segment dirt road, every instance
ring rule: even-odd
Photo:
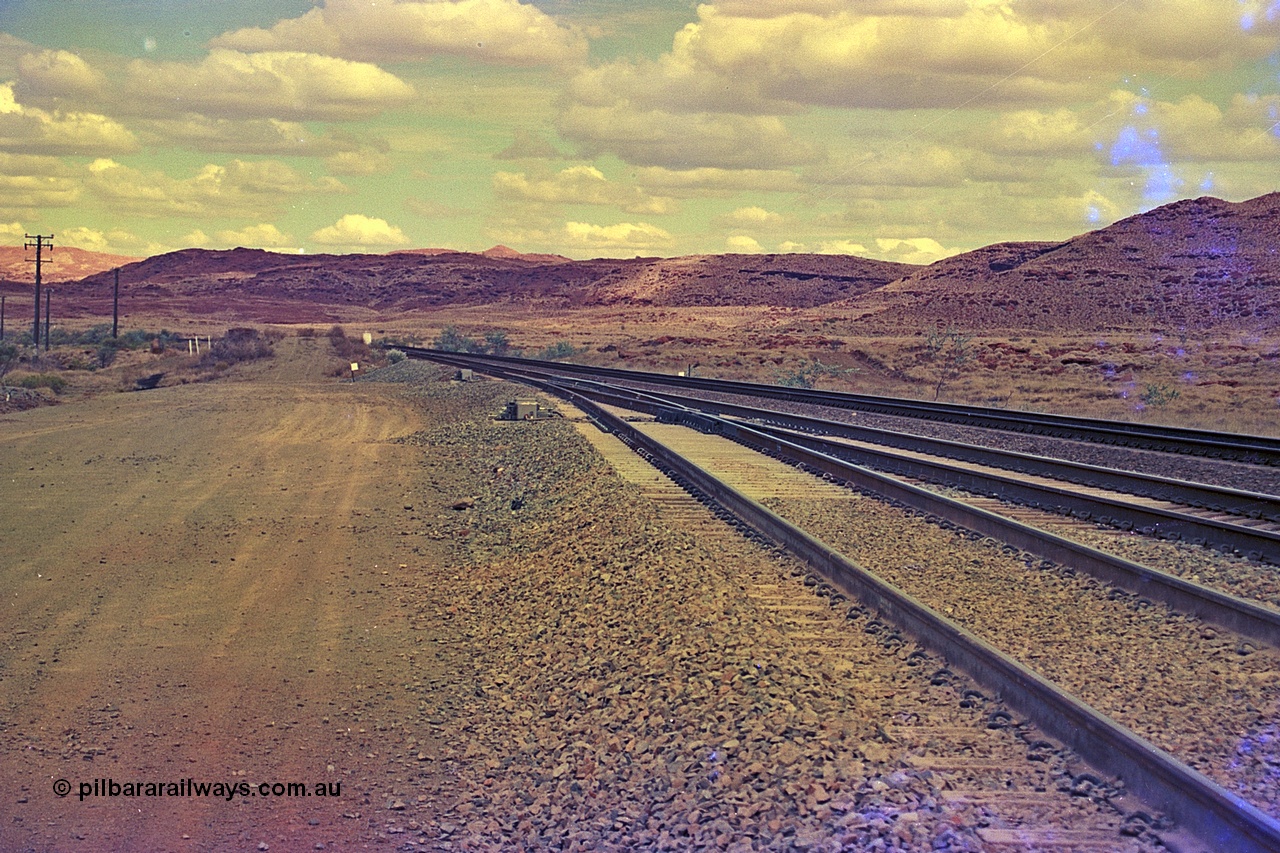
[[[390,575],[409,562],[430,563],[430,544],[401,537],[406,495],[430,493],[430,486],[408,482],[416,449],[390,441],[420,428],[421,416],[385,385],[342,383],[323,375],[330,359],[323,339],[285,339],[273,359],[230,381],[105,396],[0,418],[0,652],[0,850],[253,850],[350,849],[373,843],[373,822],[388,815],[384,779],[407,754],[429,758],[433,745],[396,727],[417,703],[405,686],[422,677],[415,650],[428,638],[408,625],[398,596],[386,594]],[[272,796],[261,783],[303,783],[311,797]],[[192,794],[193,783],[222,783],[207,796]],[[120,796],[92,796],[95,779],[101,792],[120,784]],[[137,782],[144,796],[122,795]]]

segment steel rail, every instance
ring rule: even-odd
[[[556,395],[570,391],[621,407],[684,423],[703,431],[719,432],[763,452],[800,464],[819,474],[828,476],[967,530],[999,540],[1027,552],[1074,569],[1272,647],[1280,649],[1280,611],[1145,566],[905,482],[844,459],[840,459],[752,427],[672,404],[657,394],[595,383],[585,387],[566,387],[565,380],[542,371],[489,365],[485,371],[516,381],[535,385]],[[450,353],[434,360],[455,364],[467,363],[465,357]]]
[[[911,450],[1025,474],[1044,476],[1091,487],[1097,487],[1229,514],[1280,522],[1280,496],[1266,494],[1059,459],[817,418],[773,410],[660,392],[650,392],[656,397],[699,411],[754,420],[812,433],[838,436],[904,450]]]
[[[1012,708],[1105,773],[1122,778],[1128,788],[1213,849],[1255,853],[1280,850],[1280,824],[1249,802],[1225,789],[961,627],[850,560],[571,389],[547,385],[547,389],[569,399],[594,420],[765,537],[781,545],[853,597],[908,632]]]
[[[761,431],[828,454],[899,475],[947,485],[987,496],[1078,518],[1135,530],[1149,536],[1207,546],[1275,564],[1280,563],[1280,534],[1272,530],[1258,529],[1169,509],[1150,507],[1103,495],[1093,495],[1063,487],[1019,479],[1016,475],[977,471],[924,459],[901,456],[889,451],[854,446],[824,438],[762,426]]]
[[[763,425],[759,430],[828,455],[895,474],[960,488],[983,495],[1127,529],[1135,529],[1144,535],[1208,546],[1257,560],[1280,564],[1280,533],[1164,508],[1145,506],[1107,495],[1093,495],[1057,485],[1033,482],[1014,474],[978,471],[936,460],[911,457],[885,449],[853,446],[821,437],[781,432]],[[675,407],[711,413],[728,413],[747,418],[765,418],[844,433],[845,425],[764,410],[655,392],[642,392],[655,400],[670,400]],[[1270,516],[1276,513],[1274,498],[1230,490],[1235,495],[1219,495],[1209,486],[1198,487],[1164,479],[1171,487],[1180,485],[1199,500],[1236,500],[1256,511],[1264,507]],[[937,445],[937,440],[897,433],[892,446],[926,452]],[[1001,452],[949,442],[950,448],[976,459],[1002,461]],[[555,376],[550,370],[521,365],[502,368],[512,375]],[[622,388],[579,378],[559,379],[585,388],[613,389],[613,393],[624,393]],[[1112,472],[1089,465],[1091,478],[1104,478]],[[1055,460],[1040,459],[1041,468],[1056,473]],[[865,428],[848,427],[856,436]],[[1123,481],[1126,476],[1117,472],[1117,478]],[[876,429],[876,436],[888,434]]]
[[[1126,590],[1275,648],[1280,648],[1280,611],[1249,601],[1107,553],[998,514],[959,501],[747,425],[695,412],[672,409],[661,401],[613,394],[604,391],[575,389],[600,402],[646,412],[705,431],[714,432],[784,460],[932,516],[1098,578]],[[562,387],[552,381],[544,386],[554,394]]]
[[[647,372],[502,356],[450,353],[426,348],[400,347],[408,355],[419,357],[464,355],[475,363],[538,367],[567,374],[588,375],[640,383],[783,400],[798,403],[846,409],[1093,442],[1243,461],[1257,464],[1280,465],[1280,438],[1049,414],[1010,411],[984,407],[850,393],[787,388],[747,382],[676,376]]]

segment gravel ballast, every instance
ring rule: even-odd
[[[420,715],[394,732],[404,772],[378,786],[385,800],[370,829],[411,849],[986,850],[983,833],[1049,827],[1109,831],[1116,850],[1152,848],[1140,828],[1121,837],[1124,803],[1111,783],[1079,787],[1084,767],[920,649],[865,614],[847,618],[849,603],[818,596],[800,566],[741,537],[706,513],[702,521],[677,523],[614,472],[568,422],[504,423],[490,420],[506,400],[529,392],[497,382],[448,383],[442,368],[397,365],[375,378],[411,380],[433,427],[407,440],[422,449],[422,476],[450,499],[429,507],[406,498],[415,534],[447,546],[452,556],[446,567],[408,563],[392,584],[427,633],[443,678],[404,686],[418,694]],[[995,767],[945,772],[933,766],[951,755]],[[1019,811],[998,800],[1009,791],[1047,798]],[[434,755],[416,748],[426,740],[443,745]]]

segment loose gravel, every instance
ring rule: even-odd
[[[921,419],[762,399],[754,403],[760,407],[810,417],[1030,454],[1208,484],[1280,496],[1280,469],[1231,461],[1106,445],[1090,442],[952,424]],[[746,396],[679,389],[684,395],[745,405],[754,404]],[[621,383],[661,390],[669,389],[637,383]]]
[[[513,394],[513,386],[494,382],[446,383],[442,369],[414,363],[379,372],[373,379],[411,382],[433,427],[407,440],[422,449],[422,474],[435,490],[454,497],[429,507],[405,499],[416,533],[447,547],[452,556],[446,569],[407,564],[391,585],[425,629],[435,631],[433,652],[447,674],[435,682],[402,685],[419,697],[420,716],[384,733],[403,771],[378,787],[391,791],[374,828],[406,850],[618,849],[839,850],[983,850],[995,831],[1041,827],[1120,828],[1115,787],[1089,782],[1076,758],[1017,721],[907,639],[862,615],[846,618],[848,604],[815,596],[800,566],[732,532],[709,515],[696,526],[669,523],[661,508],[619,477],[568,422],[502,423],[489,420]],[[996,762],[996,769],[949,772],[929,768],[947,754]],[[1009,792],[1048,797],[1019,813],[998,800]],[[1116,850],[1153,849],[1140,830],[1131,837],[1111,835]],[[425,741],[444,744],[439,755],[419,750]]]
[[[1034,526],[1097,549],[1214,589],[1280,609],[1280,570],[1275,566],[1224,553],[1208,547],[1161,540],[1131,531],[1122,531],[1106,525],[1064,520],[1061,515],[1003,503],[1000,512],[1026,520]],[[961,490],[924,484],[924,487],[961,501],[974,502],[974,495]],[[982,505],[987,508],[993,502],[980,498]]]
[[[862,565],[960,623],[1189,764],[1274,815],[1280,817],[1280,745],[1274,737],[1280,729],[1280,685],[1275,677],[1280,656],[1168,609],[1067,569],[1018,553],[996,541],[937,526],[916,515],[865,496],[854,496],[848,501],[766,501],[776,512],[815,534]]]

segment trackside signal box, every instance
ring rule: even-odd
[[[501,420],[518,421],[525,421],[536,420],[549,417],[549,413],[541,408],[537,401],[523,400],[515,400],[507,403],[505,408],[500,416]]]

